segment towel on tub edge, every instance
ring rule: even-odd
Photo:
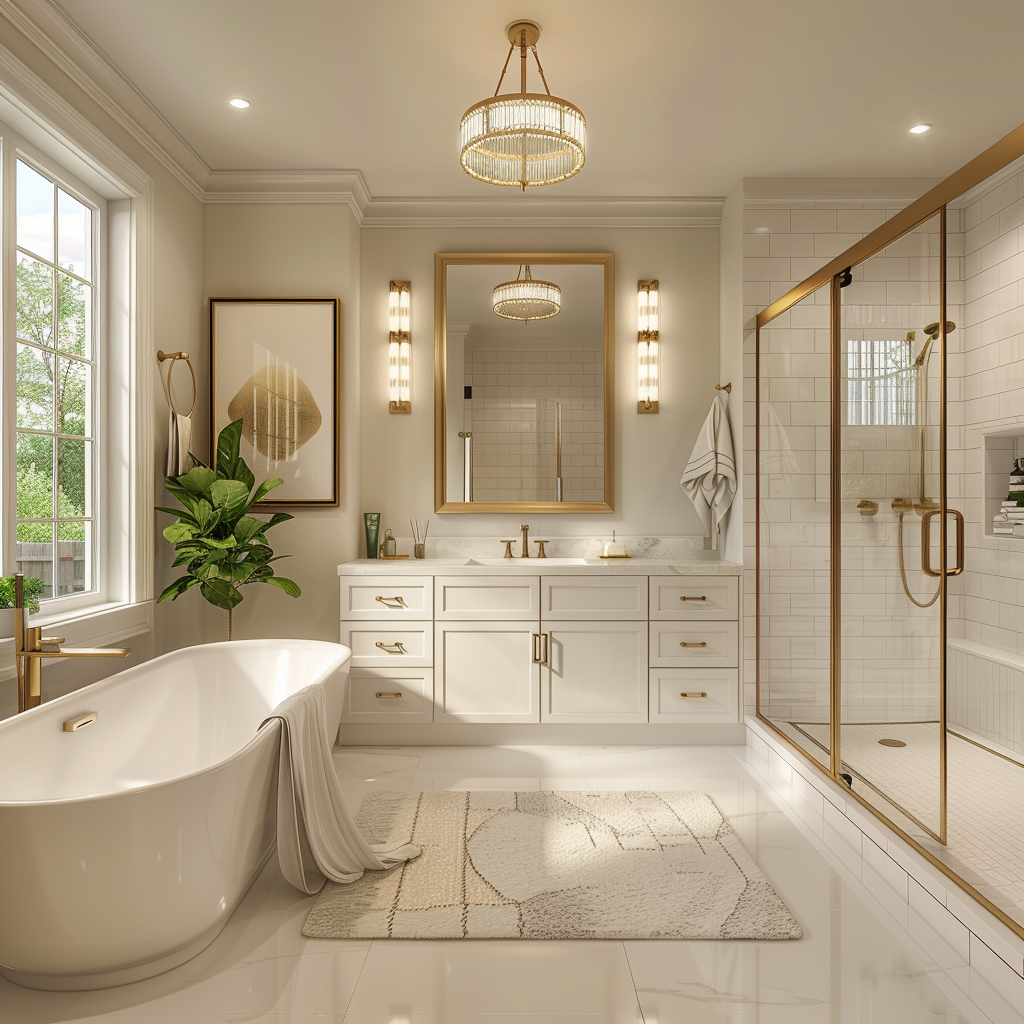
[[[327,879],[341,883],[354,882],[367,870],[382,870],[419,856],[420,848],[408,844],[396,846],[368,844],[359,832],[350,813],[331,757],[332,747],[326,727],[326,697],[322,683],[308,686],[282,701],[262,725],[277,720],[281,722],[281,735],[278,784],[277,830],[278,854],[282,872],[291,885],[308,894],[318,893]]]

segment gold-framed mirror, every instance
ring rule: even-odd
[[[609,513],[614,507],[614,254],[606,252],[566,253],[435,253],[435,508],[438,513]]]

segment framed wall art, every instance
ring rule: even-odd
[[[340,301],[336,298],[211,298],[210,307],[211,424],[213,444],[222,427],[235,420],[243,420],[241,454],[258,478],[279,477],[285,482],[261,506],[337,506],[339,499],[338,434]]]

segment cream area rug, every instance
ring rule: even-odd
[[[473,939],[793,939],[802,936],[799,925],[750,857],[710,797],[701,792],[429,792],[405,794],[376,791],[367,796],[355,821],[369,843],[408,841],[422,849],[421,857],[389,870],[368,872],[353,884],[326,884],[307,918],[302,934],[318,938]]]

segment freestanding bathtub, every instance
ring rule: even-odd
[[[258,728],[278,702],[308,684],[326,682],[331,737],[339,727],[348,673],[349,648],[335,643],[291,640],[257,640],[210,644],[180,650],[127,670],[0,723],[0,973],[12,981],[35,988],[74,990],[118,985],[159,974],[193,957],[216,937],[274,849],[280,723]],[[95,711],[98,719],[74,732],[64,732],[63,723]]]

